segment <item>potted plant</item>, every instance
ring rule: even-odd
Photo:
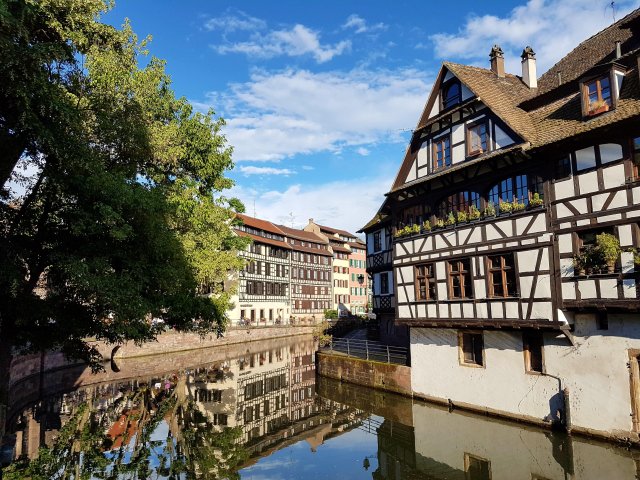
[[[544,202],[544,200],[540,197],[540,193],[535,192],[529,202],[529,207],[532,208],[537,208],[543,206]]]
[[[425,220],[422,224],[422,228],[424,232],[430,232],[431,230],[431,225],[429,220]]]
[[[522,203],[517,200],[517,199],[513,199],[515,200],[511,203],[512,212],[519,212],[525,210],[526,206],[525,203]]]
[[[456,219],[457,223],[463,223],[467,222],[468,218],[468,216],[466,212],[464,211],[457,211],[456,214]]]
[[[435,218],[437,219],[434,222],[434,229],[440,229],[444,228],[444,220],[439,218]]]
[[[581,252],[573,256],[574,275],[579,276],[584,275],[586,266],[587,260],[586,256],[584,252]]]
[[[606,112],[610,109],[609,105],[606,101],[602,100],[598,100],[589,104],[589,115],[595,115]]]
[[[509,202],[500,201],[499,206],[499,212],[502,213],[511,213],[513,209],[513,203]]]
[[[414,224],[409,227],[409,234],[419,234],[420,232],[420,225]]]
[[[453,213],[451,212],[450,211],[444,223],[445,226],[451,226],[455,225],[456,221],[456,219]]]
[[[476,207],[475,206],[471,206],[471,207],[468,214],[468,220],[471,221],[477,220],[480,218],[481,214],[480,210]]]
[[[494,205],[493,202],[489,202],[487,206],[484,210],[483,214],[485,218],[490,217],[495,217],[496,215],[496,210]]]
[[[608,273],[614,273],[615,265],[621,253],[620,243],[617,237],[613,234],[603,233],[596,236],[596,248],[601,257],[601,259],[606,265]]]

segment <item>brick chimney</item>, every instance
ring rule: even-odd
[[[529,45],[523,51],[521,55],[522,73],[522,79],[525,84],[531,89],[537,88],[537,79],[536,62],[535,53]]]
[[[491,69],[498,77],[503,78],[505,77],[504,60],[504,55],[502,50],[499,45],[494,45],[490,53],[490,61]]]

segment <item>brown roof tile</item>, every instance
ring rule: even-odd
[[[296,229],[290,228],[283,225],[276,225],[283,233],[285,235],[289,237],[306,241],[327,245],[328,241],[312,232]]]
[[[292,248],[290,245],[283,241],[276,240],[263,237],[239,230],[235,230],[236,234],[242,237],[251,238],[255,242],[279,247],[284,249],[291,250]]]
[[[316,224],[320,229],[333,234],[337,233],[337,234],[356,238],[356,235],[344,230],[337,229],[330,227],[317,224]]]

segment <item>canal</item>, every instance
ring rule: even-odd
[[[13,385],[7,420],[8,443],[2,448],[3,463],[12,462],[0,476],[11,479],[149,478],[154,479],[220,478],[237,479],[371,479],[378,480],[417,479],[504,480],[639,479],[640,452],[616,446],[442,408],[399,396],[315,376],[315,344],[310,338],[296,337],[168,355],[124,359],[107,366],[104,373],[94,374],[81,367],[66,368],[24,378]]]

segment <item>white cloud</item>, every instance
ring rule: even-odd
[[[240,166],[240,170],[243,174],[248,175],[284,175],[286,176],[297,173],[294,171],[289,169],[283,168],[264,167],[248,166]]]
[[[388,27],[383,23],[379,23],[372,25],[368,25],[365,19],[356,14],[353,14],[348,17],[346,22],[342,26],[345,30],[350,28],[354,29],[355,33],[358,34],[376,31],[384,30]]]
[[[248,82],[234,85],[224,94],[213,92],[208,95],[208,101],[220,110],[227,121],[225,132],[234,149],[234,160],[277,161],[298,154],[339,151],[345,146],[365,146],[380,142],[407,142],[399,132],[415,125],[430,89],[425,72],[406,69],[397,71],[367,70],[315,73],[303,70],[288,70],[271,74],[262,72],[254,73]],[[207,109],[207,102],[198,102],[198,108]]]
[[[361,147],[360,147],[356,149],[356,153],[357,153],[362,156],[367,156],[371,153],[370,152],[367,148]]]
[[[306,171],[309,171],[314,170],[314,167],[309,165],[302,165],[302,167],[301,168]]]
[[[212,48],[221,54],[234,53],[243,53],[249,56],[264,58],[270,58],[284,55],[293,57],[297,56],[310,55],[319,63],[326,62],[350,49],[351,45],[350,41],[341,41],[333,45],[321,44],[319,34],[301,24],[297,24],[292,29],[272,31],[266,34],[255,33],[248,41],[217,45],[212,45]]]
[[[258,18],[250,16],[243,12],[239,11],[234,14],[227,14],[220,17],[210,18],[205,21],[204,26],[205,29],[210,31],[217,30],[227,33],[238,31],[254,31],[266,28],[266,22]]]
[[[377,211],[384,198],[383,194],[389,190],[392,177],[388,173],[375,178],[362,178],[357,182],[346,180],[320,184],[306,185],[294,184],[282,190],[260,192],[239,185],[230,190],[229,196],[238,196],[247,206],[255,204],[257,217],[291,227],[291,213],[293,217],[293,226],[298,229],[306,225],[309,218],[313,218],[316,222],[349,231],[354,233],[367,223]]]
[[[539,74],[544,72],[579,43],[612,23],[612,13],[610,8],[605,9],[607,3],[600,0],[530,0],[525,4],[514,8],[504,17],[489,15],[471,15],[456,34],[438,33],[430,37],[437,57],[449,59],[459,59],[476,62],[481,65],[488,66],[488,54],[493,44],[498,43],[505,50],[506,70],[518,74],[520,70],[520,54],[525,46],[530,45],[536,53]],[[640,4],[639,0],[621,0],[616,2],[616,18],[619,19]]]

